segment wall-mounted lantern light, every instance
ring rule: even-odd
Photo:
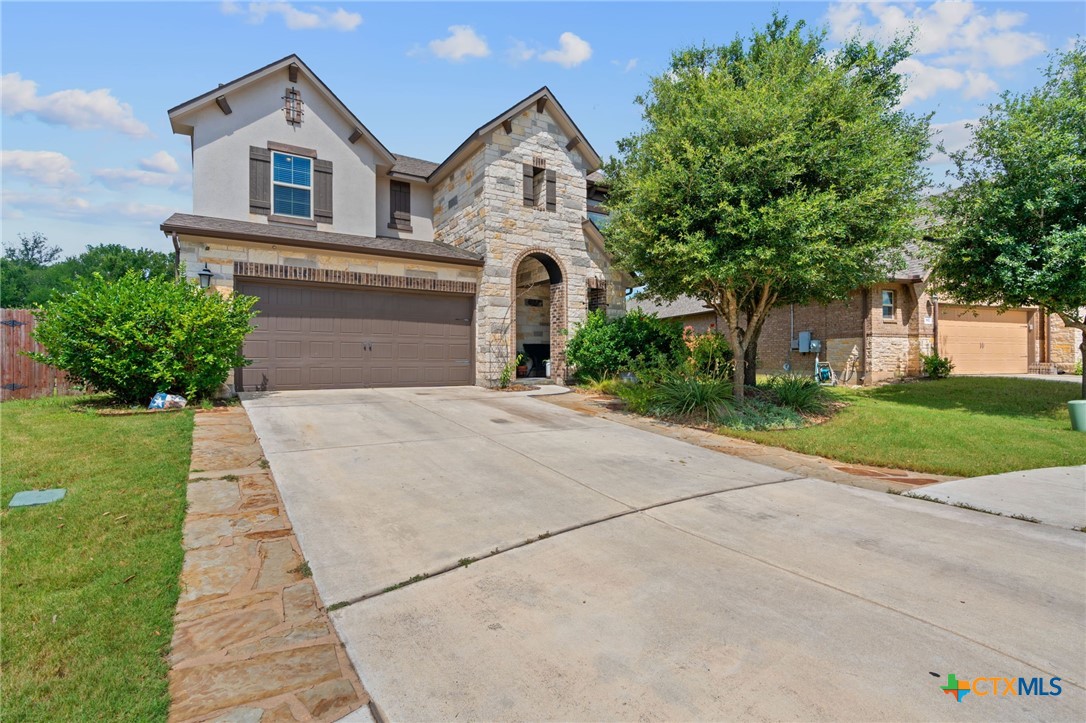
[[[214,274],[212,273],[205,262],[204,268],[198,272],[200,286],[203,290],[209,288],[211,280]]]

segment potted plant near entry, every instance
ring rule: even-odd
[[[527,376],[527,366],[524,354],[518,353],[516,357],[516,374],[518,378]]]

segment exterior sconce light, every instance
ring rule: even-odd
[[[212,273],[205,262],[204,268],[198,272],[199,281],[201,289],[208,289],[212,278],[214,274]]]

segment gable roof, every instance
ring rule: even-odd
[[[712,309],[706,307],[705,302],[689,296],[681,296],[674,301],[666,302],[658,302],[639,296],[628,300],[628,308],[640,310],[647,314],[655,314],[661,318],[672,318],[714,313]]]
[[[387,165],[393,165],[397,159],[347,107],[315,73],[294,53],[224,84],[171,108],[168,113],[174,133],[191,134],[192,128],[180,121],[193,111],[215,101],[219,96],[223,96],[291,66],[297,66],[326,98],[362,135],[374,148]]]
[[[399,154],[395,154],[396,161],[390,172],[390,175],[402,175],[416,177],[420,179],[425,179],[440,165],[437,163]]]
[[[538,90],[523,99],[479,127],[430,173],[427,179],[430,183],[436,182],[448,171],[455,167],[464,157],[481,145],[485,136],[494,130],[503,122],[519,114],[531,106],[544,99],[555,109],[552,114],[570,137],[579,137],[581,141],[577,148],[593,170],[597,170],[603,161],[576,124],[560,104],[554,94],[546,85]]]

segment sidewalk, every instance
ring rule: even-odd
[[[907,495],[933,499],[947,503],[1029,520],[1051,525],[1086,531],[1086,466],[1037,469],[956,480],[928,486],[921,490]]]

